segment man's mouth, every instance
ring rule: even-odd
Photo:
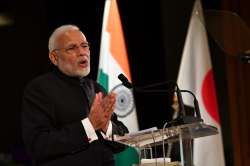
[[[88,60],[84,59],[82,60],[80,60],[79,63],[80,66],[85,68],[86,67],[88,66]]]

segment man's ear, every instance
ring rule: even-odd
[[[54,52],[50,52],[49,54],[49,58],[52,63],[56,66],[57,66],[58,62],[58,56],[57,58],[58,55]]]

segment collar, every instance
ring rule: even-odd
[[[61,79],[62,79],[73,84],[75,84],[79,85],[80,82],[84,82],[85,80],[84,76],[83,78],[81,78],[69,76],[61,72],[57,67],[53,67],[52,72],[53,73],[58,77]]]

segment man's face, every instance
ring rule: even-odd
[[[69,76],[76,77],[80,77],[78,78],[84,77],[88,75],[90,71],[90,54],[89,45],[86,38],[83,33],[77,30],[70,30],[72,31],[68,31],[61,35],[56,39],[56,49],[49,54],[54,57],[52,60],[50,56],[50,58],[53,64],[57,66],[58,67],[60,71]]]

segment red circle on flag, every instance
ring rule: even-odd
[[[220,123],[218,111],[217,96],[216,98],[215,87],[213,73],[211,69],[207,72],[207,73],[202,83],[202,99],[205,107],[208,113],[212,118],[213,119],[218,123]]]

